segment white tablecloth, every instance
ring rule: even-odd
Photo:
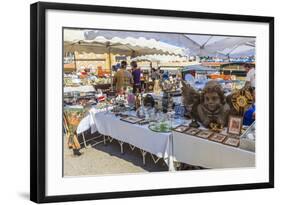
[[[94,106],[89,110],[89,114],[81,120],[77,128],[77,133],[79,134],[84,132],[91,128],[91,134],[94,134],[92,133],[97,132],[96,123],[95,125],[94,117],[96,113],[101,112],[106,110],[105,108],[103,109],[98,109]],[[82,106],[77,106],[77,108],[82,108]],[[70,106],[73,107],[74,109],[74,106]],[[111,109],[111,108],[112,107],[108,108]]]
[[[240,149],[240,148],[230,146],[208,140],[193,136],[173,131],[173,156],[175,161],[186,163],[188,164],[200,166],[208,168],[220,168],[251,167],[255,166],[255,153]]]
[[[80,134],[86,131],[91,128],[90,121],[90,116],[88,115],[82,119],[79,124],[77,128],[77,134]]]
[[[97,129],[101,134],[110,136],[115,139],[128,143],[150,153],[154,154],[157,156],[168,160],[168,158],[170,155],[170,141],[171,133],[159,133],[151,131],[148,127],[148,125],[141,125],[133,124],[122,121],[112,113],[98,112],[93,117],[96,124]]]
[[[91,128],[91,132],[93,135],[93,133],[98,131],[97,127],[96,126],[96,122],[95,115],[100,112],[106,112],[106,108],[99,109],[94,106],[93,105],[92,109],[89,110],[89,123]],[[111,107],[108,108],[109,110],[113,108]]]

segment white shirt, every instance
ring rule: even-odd
[[[255,69],[253,68],[251,69],[247,72],[246,81],[249,81],[251,86],[251,87],[255,87]]]

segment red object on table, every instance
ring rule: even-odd
[[[106,97],[105,99],[105,96],[100,96],[99,98],[98,96],[98,101],[101,102],[101,101],[105,101]]]

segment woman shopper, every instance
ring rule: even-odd
[[[139,92],[140,94],[141,90],[141,71],[139,67],[138,68],[137,63],[136,61],[132,61],[131,64],[132,69],[133,83],[133,93],[136,94],[134,93]]]

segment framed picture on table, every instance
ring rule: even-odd
[[[221,134],[217,133],[212,134],[209,138],[210,140],[221,143],[225,140],[226,136],[226,135]]]
[[[30,21],[31,31],[30,42],[31,54],[30,87],[31,91],[30,158],[30,199],[36,203],[118,198],[217,191],[268,188],[274,188],[274,102],[273,98],[274,88],[274,17],[222,14],[165,10],[89,5],[40,2],[31,5]],[[217,171],[216,167],[204,170],[173,171],[173,160],[178,159],[194,165],[200,165],[201,156],[214,146],[212,153],[219,149],[221,144],[195,138],[179,132],[163,133],[150,131],[146,126],[134,125],[123,123],[112,114],[90,107],[89,114],[75,124],[64,122],[63,113],[66,108],[76,109],[87,104],[79,105],[80,94],[76,92],[71,105],[67,104],[63,96],[66,87],[79,87],[96,84],[106,84],[111,91],[115,89],[120,94],[125,90],[114,80],[119,69],[124,69],[127,76],[133,75],[137,78],[142,57],[152,55],[156,58],[150,66],[143,63],[143,67],[157,68],[157,61],[165,58],[164,61],[183,62],[191,61],[207,65],[209,60],[218,57],[232,65],[238,60],[249,61],[255,68],[256,82],[263,82],[255,85],[257,112],[255,135],[256,139],[256,152],[246,153],[256,162],[254,167],[226,166]],[[95,146],[86,138],[97,135],[104,142]],[[239,121],[233,119],[230,124],[230,132],[238,133]],[[130,71],[129,66],[134,60],[139,65]],[[209,163],[219,161],[210,159],[213,155],[209,155],[204,160]],[[163,71],[163,78],[169,78],[169,71]],[[77,136],[82,136],[83,144],[77,143]],[[137,165],[147,170],[139,174]],[[122,154],[116,152],[115,145],[120,146]],[[82,162],[88,159],[91,163],[83,166]],[[164,163],[159,163],[155,157],[162,158]],[[139,160],[134,163],[128,163],[133,158]],[[180,139],[180,143],[176,144],[174,139]],[[160,126],[169,126],[165,121]],[[108,162],[114,167],[109,170]],[[226,151],[233,150],[228,145]],[[195,145],[204,147],[195,149]],[[132,152],[136,148],[141,152]],[[153,155],[152,160],[145,160]],[[245,79],[245,71],[241,77]],[[233,160],[225,160],[231,164]],[[234,167],[237,169],[230,169],[226,167]],[[131,157],[136,153],[142,154]],[[201,180],[203,175],[205,180]]]
[[[173,129],[174,131],[181,132],[181,133],[186,131],[189,127],[184,125],[180,125]]]
[[[230,134],[236,135],[240,135],[241,133],[242,128],[243,124],[243,117],[235,116],[229,116],[228,127],[227,132]]]
[[[208,130],[201,130],[198,134],[197,132],[197,136],[202,138],[207,139],[213,134],[213,132]]]
[[[240,140],[236,138],[228,137],[223,143],[227,145],[236,147],[239,146]]]
[[[195,135],[200,132],[200,129],[195,128],[191,127],[189,127],[184,133],[192,135]]]
[[[139,122],[143,120],[143,119],[138,118],[133,116],[130,116],[122,118],[120,120],[130,123],[134,124]]]

